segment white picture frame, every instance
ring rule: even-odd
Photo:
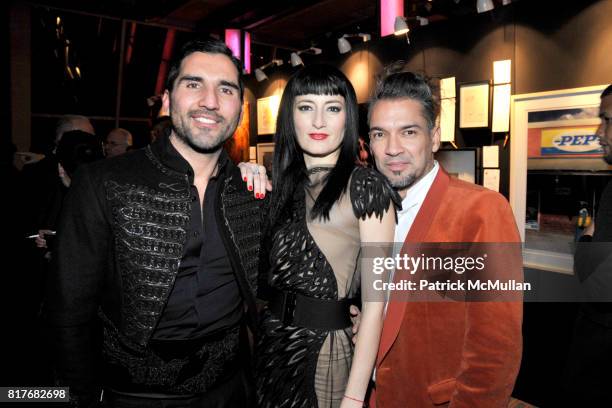
[[[459,88],[459,106],[460,110],[459,125],[460,128],[485,128],[489,126],[489,111],[490,89],[490,85],[488,81],[461,84]]]
[[[522,242],[525,243],[525,229],[528,161],[528,135],[529,113],[550,110],[585,108],[599,106],[600,102],[600,96],[606,85],[595,86],[517,95],[513,95],[511,105],[510,186],[509,199],[515,218]],[[573,258],[571,254],[525,248],[523,251],[524,265],[532,268],[568,274],[573,274]]]

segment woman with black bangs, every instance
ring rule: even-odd
[[[385,178],[374,170],[355,165],[358,155],[358,115],[355,91],[346,77],[338,69],[325,65],[310,65],[297,72],[288,82],[281,100],[275,137],[275,150],[273,168],[273,193],[270,199],[269,225],[267,238],[269,266],[265,267],[269,302],[263,313],[255,355],[255,374],[258,404],[262,407],[362,407],[374,366],[383,319],[383,302],[369,295],[362,289],[362,313],[358,339],[353,347],[349,308],[360,288],[361,280],[371,280],[360,256],[361,243],[392,243],[395,221],[394,203],[400,202]],[[242,164],[243,175],[249,186],[257,166]]]

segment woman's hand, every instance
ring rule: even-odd
[[[262,199],[266,196],[266,191],[272,191],[272,186],[267,177],[266,168],[263,166],[252,163],[241,162],[237,165],[240,169],[243,181],[247,184],[247,188],[249,191],[253,191],[255,198]]]

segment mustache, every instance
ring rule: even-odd
[[[401,160],[397,160],[387,159],[389,160],[385,160],[382,162],[386,165],[393,164],[412,164],[412,160],[403,159]]]
[[[210,117],[214,120],[218,121],[219,122],[224,122],[225,118],[216,112],[212,110],[210,110],[203,108],[205,109],[201,109],[189,111],[189,115],[191,116],[196,115],[205,115]]]

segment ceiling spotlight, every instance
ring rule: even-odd
[[[406,19],[402,16],[396,16],[394,24],[394,34],[397,36],[408,33],[409,32],[409,28],[407,24]]]
[[[290,62],[293,67],[299,66],[300,65],[304,65],[303,61],[299,55],[305,53],[310,53],[316,55],[318,55],[322,53],[322,49],[313,46],[309,48],[301,50],[294,52],[291,53],[290,58]]]
[[[503,0],[502,3],[504,6],[507,5],[511,4],[511,0]]]
[[[486,12],[490,11],[494,9],[494,5],[492,0],[477,0],[477,12],[480,13]]]
[[[342,54],[344,54],[350,52],[352,47],[351,46],[347,39],[343,37],[342,37],[338,39],[337,43],[338,51]]]
[[[417,21],[419,22],[420,26],[423,26],[428,25],[429,21],[428,18],[424,17],[416,16]]]
[[[356,37],[361,37],[364,43],[371,40],[371,35],[367,33],[358,33],[356,34],[345,34],[338,39],[337,46],[340,53],[343,54],[350,52],[352,48],[347,38]]]
[[[273,60],[266,64],[260,67],[255,70],[255,76],[257,81],[260,82],[269,79],[263,70],[269,67],[274,65],[279,66],[283,64],[283,61],[280,59],[273,59]]]
[[[255,71],[255,76],[257,81],[260,82],[264,81],[268,79],[267,75],[264,73],[262,69],[258,68]]]
[[[290,62],[293,67],[295,67],[299,65],[304,65],[303,61],[296,51],[290,54]]]

